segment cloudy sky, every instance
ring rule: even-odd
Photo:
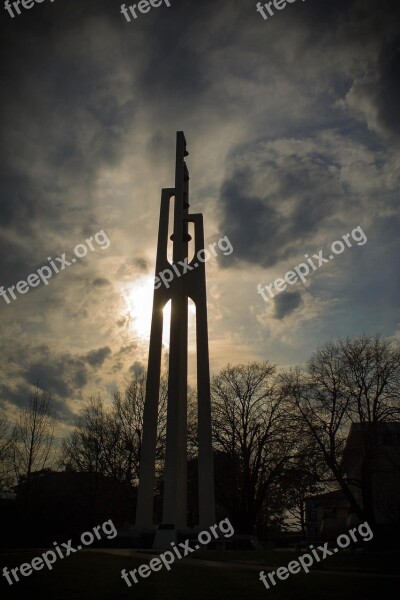
[[[338,336],[377,333],[399,336],[399,242],[400,26],[398,0],[299,0],[264,21],[252,0],[174,0],[128,23],[120,13],[120,3],[114,0],[46,0],[12,19],[2,7],[1,25],[2,150],[0,204],[0,285],[8,289],[62,253],[71,258],[74,247],[102,229],[111,243],[108,248],[97,245],[86,257],[9,303],[0,297],[1,339],[0,408],[12,418],[18,406],[24,405],[35,382],[52,394],[58,420],[69,427],[85,399],[98,392],[106,398],[127,381],[138,363],[146,364],[161,187],[174,186],[175,131],[184,130],[190,151],[191,209],[205,214],[206,245],[227,235],[235,249],[230,256],[219,255],[207,263],[211,370],[215,372],[227,363],[267,359],[283,367],[302,363],[318,345]],[[320,249],[329,254],[330,244],[360,225],[369,242],[354,246],[267,303],[257,292],[257,284],[270,284]]]

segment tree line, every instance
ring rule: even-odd
[[[221,513],[229,516],[237,531],[246,533],[286,525],[305,531],[305,498],[319,492],[340,489],[356,517],[373,525],[376,517],[376,501],[372,482],[382,444],[379,424],[400,422],[400,349],[398,344],[386,338],[363,336],[328,343],[316,350],[304,366],[282,371],[268,361],[239,365],[228,365],[211,379],[212,417],[217,504]],[[124,391],[115,393],[110,406],[100,397],[90,399],[86,404],[73,431],[62,441],[56,467],[66,471],[96,473],[135,488],[138,483],[140,451],[142,438],[146,371],[137,371]],[[17,425],[11,430],[5,421],[0,421],[0,490],[8,488],[15,479],[29,478],[33,472],[56,466],[52,456],[54,421],[51,417],[49,397],[37,388],[27,408],[21,411]],[[188,449],[189,497],[195,497],[197,442],[196,391],[190,390],[188,407]],[[359,477],[351,476],[345,471],[343,458],[350,426],[356,423],[362,424],[359,448],[363,458]],[[167,379],[163,377],[160,395],[157,452],[157,470],[158,488],[161,495],[166,432]],[[398,523],[400,519],[400,502],[397,498],[390,506],[380,508],[388,519]],[[393,470],[399,470],[398,449],[393,463]]]

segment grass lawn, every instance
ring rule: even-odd
[[[52,571],[44,570],[34,573],[11,586],[1,576],[0,595],[1,600],[16,598],[46,600],[107,600],[122,599],[151,600],[255,600],[268,598],[272,600],[334,600],[341,598],[356,600],[374,600],[387,597],[399,581],[387,579],[382,576],[372,577],[348,574],[336,575],[313,574],[291,576],[288,580],[282,581],[274,588],[266,590],[258,578],[258,570],[250,570],[232,565],[205,566],[195,560],[187,560],[176,563],[170,572],[163,570],[148,577],[129,589],[121,578],[120,573],[123,568],[129,570],[150,559],[144,556],[142,560],[91,552],[83,552],[56,562]],[[0,553],[0,568],[6,565],[9,569],[40,555],[40,551],[21,551],[13,553]],[[283,559],[278,565],[286,564]]]
[[[321,561],[312,566],[312,570],[327,569],[361,571],[390,574],[396,574],[400,576],[400,551],[376,552],[358,552],[345,550],[341,550],[336,554]],[[263,551],[239,551],[222,553],[217,551],[200,551],[196,553],[196,557],[210,560],[223,561],[227,560],[237,562],[276,567],[285,566],[291,561],[297,560],[303,553],[289,550],[276,551],[272,550],[265,550]],[[319,556],[323,555],[319,550]]]

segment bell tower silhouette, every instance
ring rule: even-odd
[[[198,252],[204,249],[204,231],[202,214],[189,214],[189,173],[185,160],[188,155],[184,133],[177,131],[176,152],[175,187],[162,189],[156,262],[156,276],[167,268],[175,273],[169,288],[162,284],[155,287],[154,294],[148,363],[143,433],[140,462],[140,473],[136,517],[136,528],[153,528],[153,514],[158,410],[161,368],[163,320],[163,307],[171,299],[171,314],[168,384],[167,425],[163,509],[162,522],[172,528],[184,530],[187,526],[187,381],[188,359],[188,298],[194,302],[196,309],[196,331],[198,420],[199,527],[204,530],[215,523],[215,505],[211,415],[210,386],[205,264],[198,259]],[[194,223],[194,240],[195,254],[186,273],[176,274],[177,264],[188,262],[188,243],[191,239],[188,230],[188,223]],[[167,256],[170,203],[174,199],[173,233],[171,237],[173,244],[173,265],[169,262]]]

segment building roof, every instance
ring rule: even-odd
[[[343,462],[347,460],[349,454],[354,452],[362,454],[364,450],[364,445],[363,434],[371,424],[358,422],[351,425],[347,439],[343,455]],[[398,445],[400,448],[400,422],[380,422],[373,425],[382,443],[382,445]]]
[[[340,502],[347,501],[341,489],[314,495],[306,498],[306,502],[311,501],[318,503],[335,502]]]

